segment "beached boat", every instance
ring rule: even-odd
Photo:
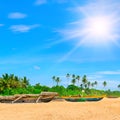
[[[103,99],[103,97],[98,97],[100,98],[86,98],[86,101],[99,101]]]
[[[65,101],[74,102],[79,102],[92,101],[99,101],[103,99],[105,97],[63,97],[63,99],[67,100]]]
[[[73,102],[85,102],[86,100],[86,98],[65,98],[66,101]]]
[[[6,96],[0,96],[0,103],[34,103],[45,102],[49,102],[55,98],[55,96],[58,96],[58,93],[54,92],[41,92],[41,94],[24,94],[20,95]]]

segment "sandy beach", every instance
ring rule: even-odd
[[[104,99],[98,102],[75,102],[57,101],[53,101],[48,103],[44,103],[22,104],[0,104],[0,120],[120,120],[120,98],[104,98]]]

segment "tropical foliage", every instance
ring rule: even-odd
[[[52,87],[44,86],[39,83],[34,84],[36,85],[32,85],[29,83],[29,79],[26,77],[25,76],[21,78],[13,74],[9,74],[5,73],[0,78],[0,94],[2,95],[6,95],[23,94],[38,94],[42,91],[45,91],[58,92],[60,96],[76,95],[87,96],[99,95],[116,96],[120,96],[120,91],[102,90],[97,90],[96,87],[98,84],[98,82],[96,81],[92,82],[88,80],[87,76],[85,75],[82,77],[78,75],[72,74],[67,73],[65,77],[66,77],[67,83],[67,87],[60,85],[60,84],[62,80],[61,78],[57,76],[53,76],[52,78],[53,82],[54,83]],[[107,82],[105,81],[102,83],[104,88],[107,86]],[[120,83],[117,87],[120,89]]]

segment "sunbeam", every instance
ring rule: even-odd
[[[67,54],[68,58],[78,47],[82,46],[96,48],[107,48],[113,46],[120,46],[119,43],[120,33],[119,29],[120,25],[120,20],[119,13],[120,9],[118,6],[118,2],[117,5],[114,1],[112,2],[107,1],[107,2],[102,1],[100,2],[96,1],[98,2],[88,4],[82,7],[78,5],[77,7],[73,9],[80,18],[78,16],[77,20],[72,22],[69,26],[62,30],[61,30],[60,34],[62,34],[62,37],[68,41],[69,42],[76,42],[76,46],[72,48],[74,49],[70,51]],[[81,16],[82,14],[82,18]]]

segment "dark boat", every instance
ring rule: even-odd
[[[85,102],[86,100],[86,98],[65,98],[66,101],[73,102]]]
[[[63,97],[66,101],[73,102],[80,102],[93,101],[99,101],[103,99],[103,97]]]
[[[86,101],[99,101],[103,99],[103,97],[99,97],[101,98],[86,98]]]

